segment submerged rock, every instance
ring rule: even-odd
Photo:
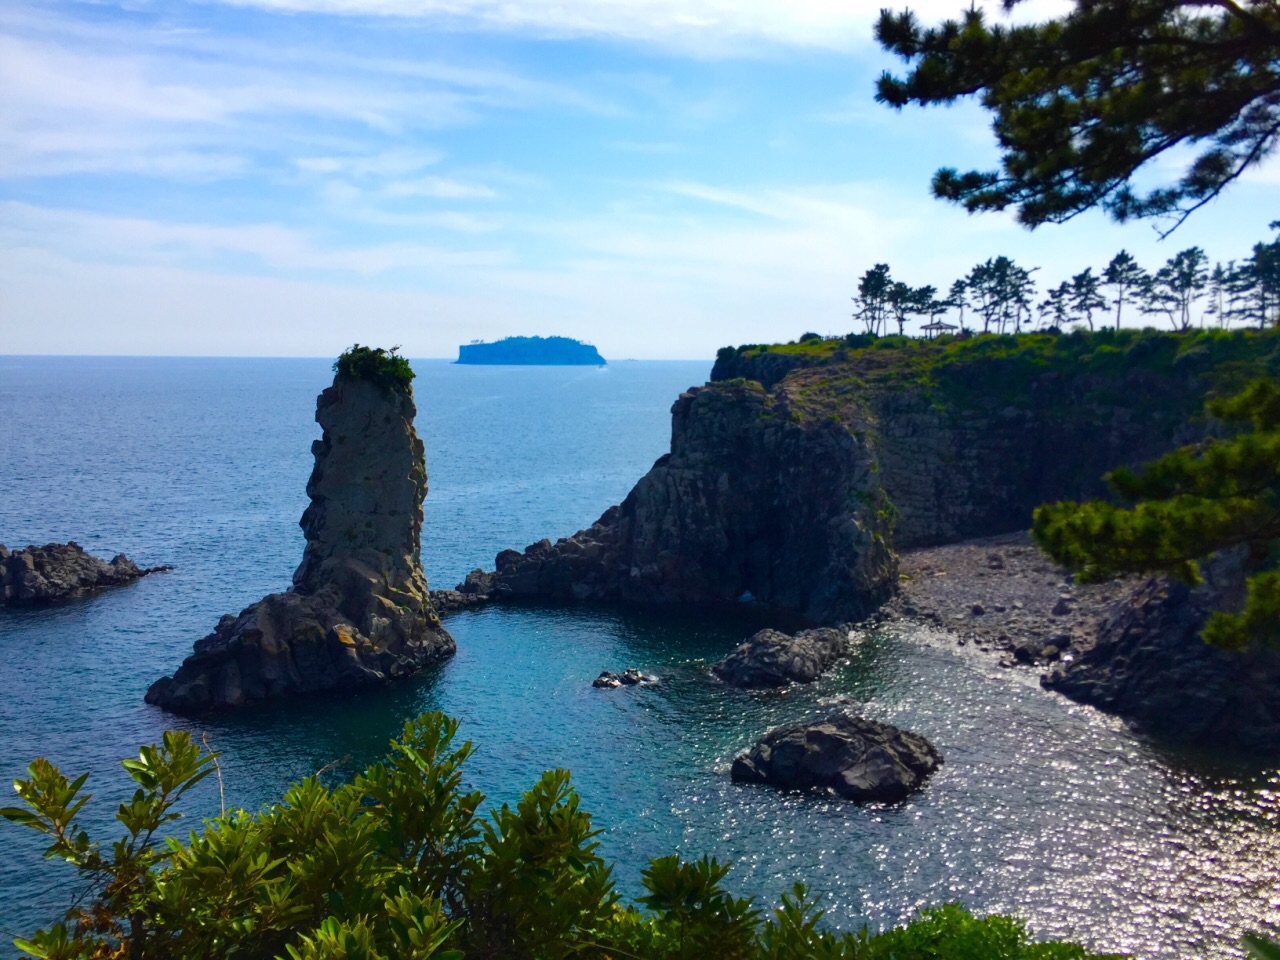
[[[318,397],[316,419],[323,429],[323,437],[311,446],[316,462],[306,490],[312,500],[300,520],[307,543],[290,591],[267,596],[235,616],[225,615],[172,676],[158,679],[146,693],[147,702],[178,713],[235,708],[267,699],[334,690],[347,691],[402,679],[455,651],[455,644],[436,616],[419,558],[422,506],[428,488],[424,452],[413,426],[416,410],[408,384],[388,386],[340,376]]]
[[[0,543],[0,605],[38,605],[56,602],[102,588],[127,583],[152,573],[170,570],[169,566],[141,568],[121,553],[108,562],[91,555],[72,540],[65,544],[50,543],[42,547],[30,546],[24,549],[9,551]]]
[[[1206,644],[1199,636],[1207,617],[1216,609],[1239,609],[1244,599],[1243,553],[1238,552],[1201,564],[1206,583],[1196,589],[1162,578],[1147,580],[1114,606],[1093,642],[1068,662],[1057,664],[1040,679],[1044,687],[1125,718],[1148,731],[1213,747],[1280,754],[1280,648],[1256,648],[1241,652],[1227,651]]]
[[[802,631],[792,636],[770,629],[761,630],[723,659],[711,667],[711,671],[731,686],[747,688],[765,688],[783,686],[790,682],[809,683],[815,680],[848,651],[849,637],[847,631],[834,627]]]
[[[813,723],[772,729],[750,750],[739,755],[733,762],[731,776],[734,781],[769,784],[785,788],[826,788],[844,798],[861,802],[897,802],[916,790],[943,761],[941,753],[922,736],[889,725],[842,712]]]

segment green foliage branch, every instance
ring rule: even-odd
[[[406,358],[400,355],[398,346],[388,349],[367,347],[357,343],[338,357],[333,366],[336,381],[365,381],[376,385],[388,391],[408,391],[415,374]]]
[[[70,781],[46,759],[37,759],[14,785],[25,806],[0,809],[2,817],[50,838],[45,858],[68,861],[89,884],[91,903],[70,909],[65,921],[15,943],[26,955],[53,960],[179,960],[273,957],[290,960],[566,960],[706,960],[1088,960],[1092,956],[1077,944],[1032,942],[1020,922],[1004,917],[975,918],[955,904],[924,911],[916,921],[887,933],[836,933],[822,927],[819,902],[797,883],[768,916],[723,888],[729,868],[708,857],[687,863],[674,856],[655,859],[641,875],[645,895],[625,906],[613,888],[612,869],[598,854],[595,831],[563,769],[546,772],[518,803],[478,815],[483,795],[463,790],[462,766],[472,751],[470,743],[454,746],[458,723],[435,712],[409,722],[386,758],[334,790],[312,777],[292,786],[278,802],[253,815],[240,809],[209,820],[185,840],[173,834],[176,801],[211,773],[217,754],[203,753],[186,732],[171,733],[123,765],[138,789],[116,812],[125,837],[105,848],[78,826],[87,774]]]
[[[891,106],[944,104],[975,94],[989,112],[1002,156],[1000,171],[937,171],[932,192],[973,212],[1015,208],[1019,221],[1028,226],[1065,221],[1085,210],[1100,206],[1118,221],[1145,216],[1175,215],[1174,227],[1272,151],[1280,134],[1280,8],[1268,0],[1077,0],[1069,13],[1042,23],[1018,26],[991,25],[976,6],[936,27],[924,28],[912,12],[883,10],[875,30],[878,42],[910,64],[903,78],[886,73],[878,81],[877,100]],[[1130,183],[1137,171],[1180,145],[1199,150],[1178,180],[1141,194]],[[1007,11],[1023,0],[1003,0]]]
[[[1233,436],[1184,447],[1151,463],[1139,472],[1121,468],[1107,475],[1108,482],[1129,506],[1097,501],[1083,503],[1065,502],[1041,506],[1034,514],[1033,535],[1052,557],[1078,571],[1079,580],[1091,583],[1130,572],[1166,572],[1192,585],[1201,582],[1200,561],[1216,551],[1238,547],[1248,549],[1247,603],[1241,613],[1215,612],[1204,626],[1203,637],[1207,642],[1238,650],[1252,643],[1280,643],[1280,570],[1276,570],[1280,537],[1280,388],[1273,379],[1259,379],[1234,396],[1209,401],[1208,414],[1241,429]]]

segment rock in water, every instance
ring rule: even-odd
[[[889,725],[840,712],[816,723],[771,729],[750,751],[740,754],[733,762],[731,776],[734,781],[770,784],[786,788],[826,788],[847,799],[863,802],[897,802],[916,790],[943,759],[939,751],[922,736]]]
[[[152,573],[170,570],[168,566],[141,568],[122,554],[115,556],[109,563],[89,554],[73,541],[63,544],[51,543],[42,547],[30,546],[22,550],[9,551],[0,543],[0,605],[35,605],[55,602],[108,586],[123,584]]]
[[[832,628],[801,631],[792,637],[772,629],[761,630],[710,669],[730,686],[748,688],[779,687],[791,682],[811,683],[848,651],[848,636],[845,630]]]
[[[351,691],[404,678],[456,650],[434,611],[418,556],[427,480],[423,447],[412,425],[416,410],[408,383],[386,386],[340,374],[318,398],[316,417],[324,436],[311,447],[316,462],[306,490],[312,500],[300,520],[306,539],[305,553],[288,592],[270,595],[234,616],[224,616],[213,633],[200,640],[174,675],[154,682],[145,700],[180,714],[234,708],[263,700],[333,690]]]

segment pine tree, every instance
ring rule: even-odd
[[[1085,210],[1100,206],[1119,222],[1135,216],[1176,216],[1170,230],[1272,151],[1280,135],[1280,5],[1270,0],[1077,0],[1067,15],[1028,26],[991,26],[977,6],[935,28],[923,28],[913,13],[883,10],[875,29],[878,42],[910,64],[905,78],[886,73],[879,79],[877,100],[891,106],[946,104],[974,94],[993,115],[993,129],[1002,154],[999,171],[938,170],[933,179],[934,195],[961,204],[970,212],[1016,208],[1018,220],[1028,226],[1065,221]],[[1172,149],[1193,146],[1198,152],[1179,179],[1143,193],[1133,187],[1132,177]],[[1022,0],[1004,0],[1006,10]]]
[[[1071,285],[1069,281],[1065,281],[1057,287],[1050,290],[1045,300],[1041,302],[1038,308],[1043,320],[1049,321],[1051,326],[1059,330],[1064,328],[1070,323],[1070,305]]]
[[[889,309],[888,298],[894,282],[891,278],[889,265],[881,263],[876,265],[865,273],[858,284],[858,293],[853,299],[856,306],[853,316],[863,321],[866,333],[879,335],[887,318]]]
[[[1151,279],[1128,252],[1122,249],[1112,259],[1104,270],[1102,281],[1104,285],[1110,287],[1114,295],[1113,302],[1116,309],[1115,320],[1116,330],[1120,329],[1122,309],[1125,303],[1141,298]]]
[[[985,332],[989,332],[994,323],[998,332],[1004,333],[1008,325],[1017,333],[1023,321],[1031,316],[1031,300],[1034,295],[1034,284],[1030,275],[1032,271],[1020,267],[1008,257],[1000,256],[976,265],[965,280],[966,288],[974,297],[974,306],[983,317]]]
[[[1099,290],[1099,278],[1093,275],[1090,267],[1073,277],[1070,283],[1069,301],[1072,314],[1083,316],[1091,332],[1094,328],[1092,315],[1095,310],[1103,309],[1108,305]]]
[[[1169,318],[1174,329],[1184,331],[1190,329],[1192,308],[1195,302],[1202,297],[1208,283],[1207,257],[1200,247],[1191,247],[1176,254],[1159,269],[1147,289],[1143,311],[1147,313],[1163,313]]]
[[[1205,641],[1237,650],[1256,642],[1280,643],[1280,460],[1280,387],[1270,379],[1257,380],[1236,396],[1209,402],[1210,415],[1245,428],[1228,439],[1214,439],[1167,454],[1139,472],[1119,468],[1106,476],[1109,483],[1132,506],[1120,506],[1102,501],[1045,505],[1035,510],[1033,536],[1052,557],[1077,571],[1080,581],[1094,582],[1127,572],[1165,572],[1193,584],[1200,582],[1199,560],[1218,550],[1241,546],[1247,550],[1248,596],[1243,612],[1213,614],[1202,631]]]

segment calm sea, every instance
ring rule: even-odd
[[[149,682],[172,669],[220,617],[288,584],[303,547],[297,521],[306,503],[315,394],[331,380],[327,363],[314,360],[0,358],[0,541],[11,547],[72,539],[106,558],[121,550],[143,565],[173,564],[173,572],[49,610],[0,611],[0,775],[6,782],[43,754],[70,772],[92,770],[91,825],[103,837],[127,784],[116,763],[170,727],[190,727],[221,751],[228,800],[251,809],[278,797],[290,782],[334,763],[346,773],[379,756],[406,719],[431,708],[455,714],[479,749],[469,765],[471,783],[497,802],[513,801],[547,767],[569,767],[625,891],[634,893],[644,860],[675,851],[732,860],[734,890],[772,899],[800,878],[825,895],[834,926],[892,925],[926,905],[958,900],[976,910],[1020,913],[1035,932],[1150,958],[1238,957],[1234,943],[1243,930],[1280,927],[1280,771],[1239,768],[1158,747],[1132,734],[1120,722],[1041,690],[1030,672],[1006,673],[939,638],[892,626],[869,637],[846,667],[808,688],[781,695],[734,692],[710,682],[704,667],[746,637],[751,624],[658,612],[494,608],[450,617],[459,655],[413,685],[351,699],[298,703],[187,724],[142,703]],[[465,367],[419,360],[415,386],[430,478],[422,559],[432,586],[450,586],[501,549],[573,533],[618,501],[669,444],[669,406],[681,390],[706,379],[708,363],[619,362],[604,369]],[[853,698],[865,714],[922,732],[941,748],[947,761],[923,792],[899,807],[864,807],[730,783],[731,757],[771,725],[815,714],[841,698]],[[10,937],[53,919],[75,890],[65,866],[38,863],[41,846],[30,832],[0,823],[0,933]],[[660,675],[652,689],[594,690],[589,682],[601,670],[632,666]],[[218,810],[212,787],[188,807],[196,818]]]

